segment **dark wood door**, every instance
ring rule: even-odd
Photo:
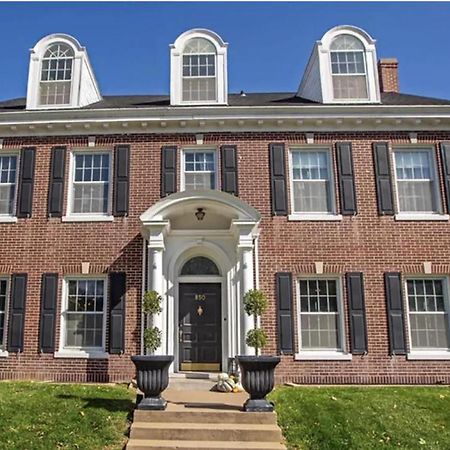
[[[220,371],[221,367],[221,283],[181,283],[179,287],[179,338],[180,370],[215,371]]]

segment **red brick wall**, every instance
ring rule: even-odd
[[[18,224],[0,224],[0,266],[11,266],[11,272],[27,272],[29,276],[25,330],[24,353],[0,359],[0,378],[28,378],[64,381],[110,381],[129,380],[135,371],[128,357],[139,351],[142,256],[139,215],[160,198],[160,146],[171,144],[182,145],[196,143],[193,135],[160,135],[111,136],[97,139],[97,145],[106,147],[128,142],[131,146],[131,178],[130,213],[128,218],[115,218],[114,223],[62,223],[60,218],[47,219],[47,198],[49,179],[50,148],[55,145],[87,146],[87,138],[37,138],[5,140],[4,147],[17,148],[26,145],[37,145],[36,175],[32,219],[19,219]],[[266,353],[276,352],[276,311],[274,293],[275,273],[279,271],[302,272],[302,265],[310,265],[317,261],[335,265],[342,275],[349,271],[359,271],[364,273],[369,352],[366,356],[354,356],[352,361],[294,361],[293,356],[284,356],[277,372],[278,381],[294,381],[304,383],[450,383],[450,361],[409,361],[403,356],[390,357],[388,353],[387,319],[384,294],[383,273],[387,271],[408,271],[407,266],[429,261],[435,264],[450,264],[450,227],[448,222],[396,222],[393,217],[378,217],[371,144],[375,141],[389,141],[391,145],[409,143],[408,133],[363,133],[315,134],[315,143],[333,144],[337,141],[352,141],[359,215],[345,218],[340,222],[289,222],[286,217],[272,217],[270,213],[270,187],[268,157],[269,142],[307,143],[303,133],[262,133],[239,133],[205,134],[205,143],[217,145],[234,142],[238,146],[240,198],[258,209],[262,215],[259,253],[260,273],[260,286],[270,297],[270,308],[262,322],[271,339]],[[56,359],[51,355],[40,355],[38,349],[38,338],[41,273],[58,272],[61,280],[65,266],[88,262],[127,272],[127,305],[125,355],[111,355],[108,361]],[[435,145],[438,165],[442,164],[436,145],[442,140],[450,140],[450,133],[419,133],[418,141]],[[60,323],[58,318],[56,338],[58,344]],[[346,314],[346,335],[348,341],[348,319]]]

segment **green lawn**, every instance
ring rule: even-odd
[[[122,449],[126,441],[126,434],[128,427],[128,417],[133,407],[134,392],[121,385],[86,385],[19,382],[0,382],[0,449],[28,450],[33,449],[80,449],[84,450],[107,449]]]
[[[281,387],[271,394],[271,400],[275,402],[279,422],[290,449],[334,449],[425,449],[450,449],[450,388],[445,387]]]

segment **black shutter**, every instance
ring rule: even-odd
[[[13,274],[11,277],[11,294],[10,309],[8,329],[8,351],[13,352],[19,352],[23,351],[24,329],[26,297],[27,283],[27,274],[22,273],[18,274]]]
[[[63,210],[64,188],[65,165],[66,155],[66,147],[53,147],[51,155],[50,178],[50,182],[48,198],[48,217],[61,217]]]
[[[441,143],[441,153],[442,159],[443,177],[444,181],[446,198],[447,208],[447,212],[450,212],[450,142]]]
[[[17,217],[22,218],[31,217],[32,213],[33,189],[33,185],[36,149],[34,147],[22,148],[21,154],[20,175],[18,191]]]
[[[124,352],[125,315],[126,285],[126,273],[122,272],[112,272],[109,276],[110,283],[109,287],[110,291],[110,312],[109,335],[109,352],[112,354],[119,354]]]
[[[286,175],[285,160],[285,147],[283,143],[271,143],[269,147],[270,149],[270,165],[271,187],[272,215],[287,215]]]
[[[39,339],[40,351],[44,353],[53,353],[55,349],[55,327],[57,303],[58,281],[58,273],[47,273],[42,275],[41,286],[41,303],[40,326],[40,335]]]
[[[390,272],[392,273],[384,273],[388,320],[389,334],[390,354],[393,355],[402,355],[406,354],[406,347],[404,325],[404,313],[401,282],[401,273]]]
[[[238,183],[237,160],[237,149],[235,145],[225,145],[221,147],[222,176],[222,190],[233,195],[238,195]]]
[[[375,171],[377,195],[378,207],[378,211],[380,215],[393,215],[394,213],[393,194],[389,155],[388,144],[384,142],[377,142],[373,144],[373,148]]]
[[[344,215],[353,215],[357,214],[356,194],[354,178],[354,170],[352,154],[352,147],[350,142],[342,142],[336,144],[337,157],[338,161],[338,168],[340,192],[341,213]]]
[[[293,352],[293,320],[292,303],[293,305],[292,296],[292,273],[281,273],[276,273],[276,292],[278,312],[278,346],[280,353],[288,354]]]
[[[114,201],[113,212],[114,216],[127,216],[129,208],[129,185],[130,145],[119,145],[115,147],[114,176]]]
[[[355,273],[346,273],[347,291],[350,322],[351,342],[351,350],[352,354],[366,354],[368,349],[365,311],[363,276],[362,273],[357,272]]]
[[[176,165],[177,167],[177,147],[173,146],[167,146],[162,148],[161,163],[161,198],[176,192],[177,188]]]

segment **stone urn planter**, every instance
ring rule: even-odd
[[[273,405],[266,399],[266,395],[273,391],[274,383],[275,367],[280,363],[280,357],[276,356],[236,356],[241,372],[241,380],[243,388],[251,397],[244,403],[244,410],[248,412],[273,412]]]
[[[174,359],[173,355],[156,355],[146,356],[132,356],[131,359],[136,366],[137,374],[137,384],[139,389],[143,392],[144,396],[137,406],[138,410],[166,410],[167,403],[161,394],[167,387],[169,383],[169,368]]]

